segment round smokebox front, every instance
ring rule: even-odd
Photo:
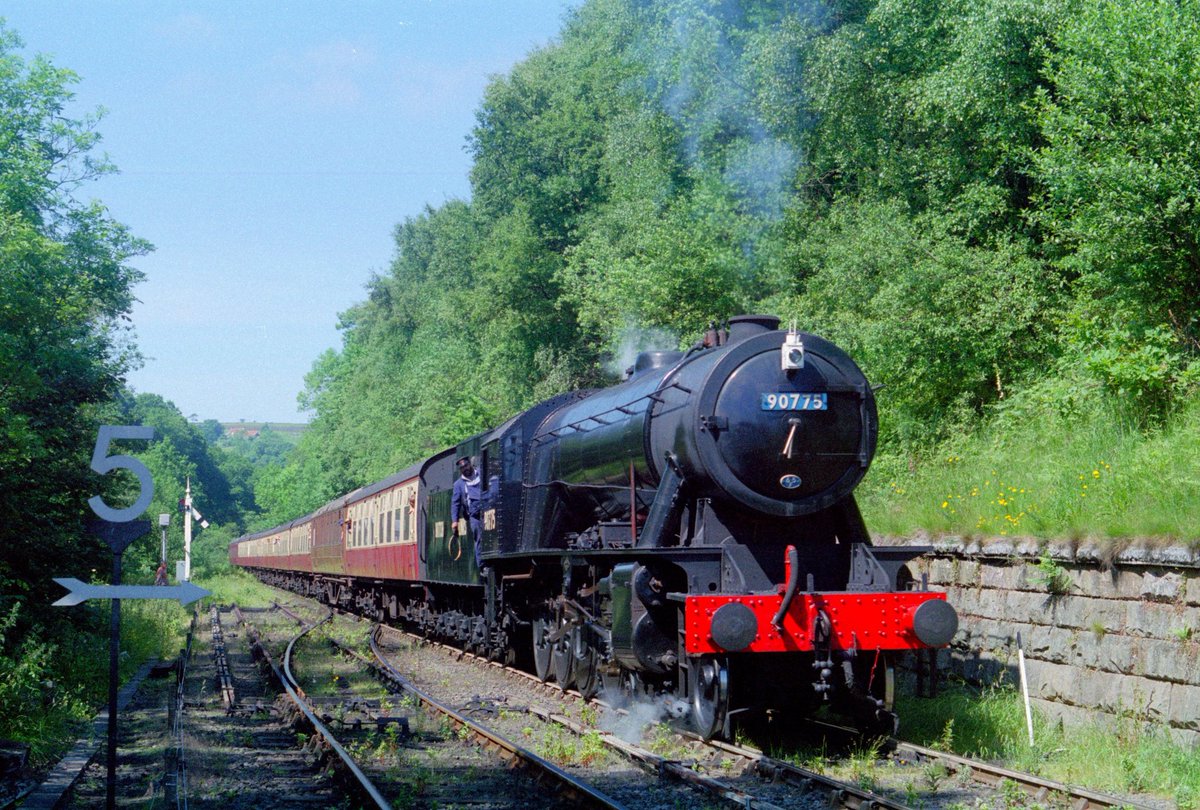
[[[713,369],[706,381],[698,412],[702,428],[697,440],[701,458],[714,481],[733,498],[759,511],[782,516],[803,515],[823,509],[851,492],[864,475],[875,448],[876,418],[874,398],[860,370],[837,348],[816,336],[802,335],[804,347],[802,367],[782,369],[783,334],[774,333],[754,338],[738,346]]]

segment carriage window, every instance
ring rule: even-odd
[[[403,541],[407,542],[410,538],[410,508],[406,505],[403,509],[403,516],[402,520],[403,530]]]
[[[394,542],[393,533],[393,515],[391,511],[386,512],[386,520],[387,528],[385,536],[385,542]]]

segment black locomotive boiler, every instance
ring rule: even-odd
[[[774,316],[740,316],[687,352],[643,352],[619,386],[558,396],[376,485],[352,493],[293,523],[234,541],[233,562],[258,570],[267,580],[408,624],[497,658],[525,661],[538,676],[591,695],[601,690],[674,697],[703,736],[728,733],[730,719],[742,713],[810,713],[824,702],[870,731],[893,731],[893,656],[902,651],[947,645],[957,628],[957,616],[942,594],[919,589],[905,567],[924,547],[873,547],[852,495],[876,451],[877,417],[874,392],[847,353],[815,335],[779,330]],[[456,457],[473,457],[482,477],[482,571],[448,523]],[[411,565],[404,562],[388,505],[364,513],[366,505],[402,487],[414,513]],[[301,539],[273,552],[272,538],[294,537],[299,527]],[[402,556],[378,557],[394,543]],[[373,547],[376,562],[362,566]]]

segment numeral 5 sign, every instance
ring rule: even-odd
[[[128,469],[138,478],[140,494],[131,506],[121,509],[115,509],[107,505],[100,496],[94,496],[88,500],[88,504],[96,515],[105,520],[116,523],[125,523],[133,520],[143,513],[151,503],[154,492],[154,485],[150,471],[140,460],[128,455],[108,455],[109,445],[114,440],[151,440],[154,436],[154,428],[150,426],[122,426],[104,425],[100,427],[90,467],[94,471],[102,475],[117,469]]]

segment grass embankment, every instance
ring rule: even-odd
[[[200,604],[206,610],[213,604],[235,604],[246,607],[266,607],[279,599],[281,592],[263,583],[241,570],[228,570],[222,573],[198,579],[197,583],[211,592],[211,596],[205,598]]]
[[[1116,548],[1132,543],[1179,543],[1200,548],[1200,403],[1191,403],[1160,423],[1142,424],[1137,413],[1104,403],[1066,408],[1031,397],[1007,405],[987,424],[923,454],[880,453],[858,494],[865,518],[873,534],[905,536],[917,531],[968,538],[1017,536],[1059,540],[1090,540]],[[1180,808],[1200,808],[1200,753],[1171,744],[1163,728],[1131,718],[1068,732],[1035,715],[1035,745],[1029,746],[1020,696],[1010,688],[975,689],[957,685],[934,700],[901,697],[898,708],[905,738],[967,754],[999,759],[1048,777],[1113,792],[1147,792],[1173,797]]]
[[[35,768],[54,762],[86,728],[86,724],[107,700],[109,648],[108,630],[109,602],[104,600],[81,609],[92,611],[91,628],[81,628],[65,622],[30,633],[11,647],[4,642],[18,621],[20,606],[14,606],[0,620],[0,737],[29,744],[31,764]],[[123,683],[148,659],[169,659],[179,654],[192,613],[174,602],[155,600],[125,600],[121,607],[120,678]]]
[[[1117,793],[1150,793],[1172,798],[1181,810],[1200,807],[1200,752],[1191,752],[1172,744],[1161,727],[1129,717],[1107,724],[1065,730],[1034,712],[1034,745],[1029,744],[1021,695],[1011,688],[976,689],[954,684],[933,700],[901,695],[896,706],[902,719],[901,736],[905,739],[963,755],[1004,761],[1013,767],[1059,781]]]
[[[1179,542],[1200,548],[1200,403],[1194,403],[1160,424],[1147,426],[1108,407],[1097,407],[1085,415],[1053,408],[1040,410],[1026,402],[1013,405],[976,432],[947,441],[928,454],[880,453],[858,493],[868,526],[874,534],[905,535],[917,530],[968,537],[1021,536],[1070,540]]]
[[[10,640],[22,617],[19,603],[0,616],[0,737],[29,744],[31,764],[35,769],[52,763],[65,752],[107,700],[109,651],[108,642],[109,601],[98,601],[78,609],[92,612],[78,623],[46,624],[14,644]],[[120,679],[124,682],[148,659],[173,659],[183,646],[193,609],[168,600],[128,600],[121,602]],[[214,593],[197,606],[203,611],[211,602],[268,605],[278,593],[242,572],[236,571],[198,580],[198,584]]]

